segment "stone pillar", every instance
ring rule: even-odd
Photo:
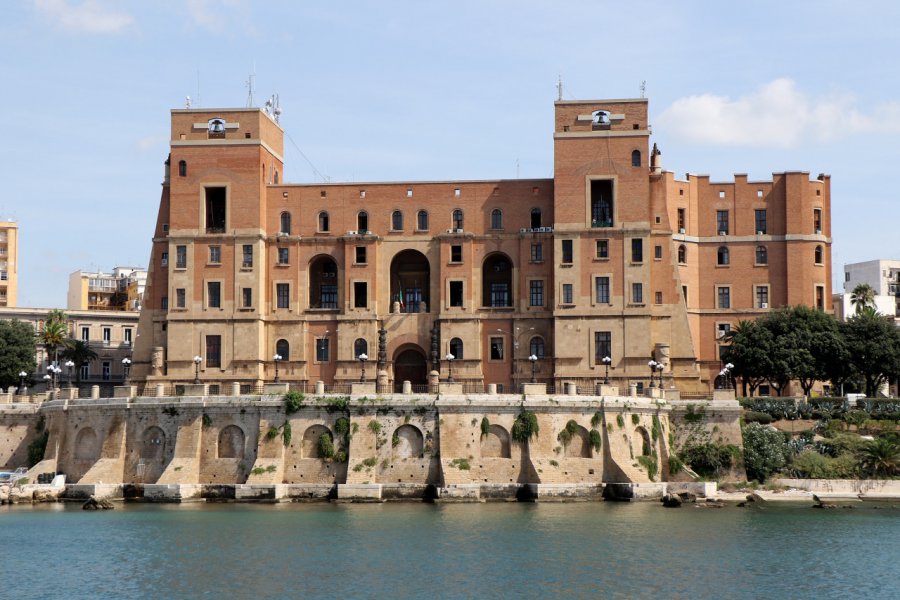
[[[428,373],[428,382],[429,386],[437,386],[439,382],[439,375],[438,371],[433,370]]]
[[[571,382],[565,382],[564,385],[565,394],[572,396],[577,395],[577,387],[575,383]]]
[[[494,383],[489,383],[491,384],[487,384],[487,393],[490,395],[496,395],[497,393],[497,385]]]
[[[395,301],[392,305],[392,309],[391,312],[397,314],[395,313],[400,313],[400,305],[399,301]]]
[[[377,386],[387,386],[389,382],[388,375],[387,371],[382,369],[377,372]]]
[[[164,396],[165,392],[165,385],[158,382],[155,386],[155,395],[156,397],[160,397]]]
[[[315,385],[315,392],[317,395],[321,395],[325,393],[325,385],[323,381],[317,381]]]
[[[100,386],[98,385],[92,385],[91,388],[91,399],[99,399],[100,397]]]
[[[240,396],[240,388],[241,386],[239,382],[232,382],[230,385],[230,395],[233,396]]]
[[[629,386],[629,396],[632,397],[637,397],[637,384],[635,383],[630,383]]]
[[[405,394],[411,394],[412,392],[412,385],[410,381],[406,380],[404,380],[402,386],[402,393]]]

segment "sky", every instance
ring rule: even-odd
[[[668,171],[711,175],[712,181],[732,181],[734,173],[747,173],[751,180],[771,180],[771,173],[795,170],[831,174],[834,291],[840,291],[844,263],[899,257],[896,229],[900,221],[897,185],[884,184],[898,168],[897,135],[900,131],[900,3],[887,1],[629,2],[586,1],[312,2],[229,0],[8,0],[0,4],[0,118],[6,142],[0,145],[0,219],[15,219],[20,226],[19,306],[64,308],[69,273],[79,270],[109,270],[118,265],[147,266],[167,150],[170,111],[191,96],[195,107],[247,107],[250,76],[255,107],[277,92],[284,113],[286,182],[454,180],[552,176],[553,103],[561,79],[564,99],[638,98],[644,81],[653,132]]]

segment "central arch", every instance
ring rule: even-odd
[[[398,349],[393,360],[395,389],[397,391],[402,391],[402,385],[404,381],[410,381],[412,385],[423,385],[427,383],[427,374],[428,370],[425,352],[417,346],[413,345],[407,345]]]
[[[400,302],[400,312],[409,313],[428,312],[431,307],[430,296],[430,265],[426,256],[418,251],[409,249],[400,252],[392,258],[390,270],[390,285],[391,303]]]

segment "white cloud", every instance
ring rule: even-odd
[[[34,0],[34,4],[38,12],[67,30],[78,33],[99,34],[119,33],[134,23],[133,17],[127,14],[115,12],[105,7],[97,0],[84,0],[79,3],[72,4],[67,0]]]
[[[709,94],[685,97],[677,100],[656,118],[656,124],[673,136],[696,143],[715,145],[778,147],[793,147],[802,143],[831,141],[859,133],[900,133],[900,102],[885,103],[874,107],[868,114],[855,107],[855,98],[851,95],[829,95],[813,99],[799,89],[792,79],[780,78],[761,86],[758,90],[735,99]]]

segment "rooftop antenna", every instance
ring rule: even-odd
[[[646,88],[646,80],[643,80],[640,85],[640,96],[641,98],[645,98]]]
[[[270,98],[266,100],[264,107],[264,111],[269,115],[273,117],[277,124],[278,123],[283,110],[280,107],[278,94],[273,94]]]
[[[247,104],[247,108],[251,108],[253,105],[253,83],[254,75],[252,72],[248,77],[248,79],[245,83],[248,90]]]
[[[557,89],[558,95],[557,100],[560,101],[562,100],[563,90],[563,86],[561,77],[561,73],[558,77]]]
[[[190,109],[192,106],[192,100],[190,96],[186,96],[185,101],[185,109]]]

